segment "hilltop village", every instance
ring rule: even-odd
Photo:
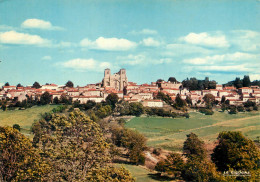
[[[102,82],[94,84],[89,84],[82,87],[77,87],[59,86],[55,84],[51,84],[41,85],[40,88],[33,88],[33,86],[20,87],[14,86],[3,86],[0,92],[0,100],[7,99],[16,100],[21,102],[26,99],[40,97],[43,93],[47,92],[52,96],[52,100],[56,98],[59,99],[63,96],[69,98],[73,101],[77,101],[83,104],[90,100],[99,103],[105,100],[109,94],[114,93],[122,100],[128,101],[129,103],[134,102],[140,102],[147,107],[163,107],[165,103],[161,100],[155,98],[159,92],[169,96],[174,102],[178,94],[183,100],[190,98],[192,105],[203,107],[204,101],[203,99],[206,94],[212,94],[217,102],[221,102],[222,99],[229,100],[229,104],[238,106],[248,101],[251,101],[257,104],[260,104],[260,91],[259,86],[244,87],[237,89],[233,86],[216,85],[216,89],[198,90],[189,90],[183,86],[180,82],[161,81],[153,82],[150,84],[143,84],[139,85],[136,83],[128,81],[125,69],[120,69],[120,71],[112,75],[110,69],[105,69]]]

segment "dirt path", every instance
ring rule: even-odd
[[[152,156],[150,152],[146,151],[145,153],[146,157],[147,158],[153,162],[156,163],[158,162],[158,158],[157,160],[156,158]]]

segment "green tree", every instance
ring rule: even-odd
[[[60,98],[60,103],[66,104],[67,105],[72,104],[71,100],[64,94],[62,94]]]
[[[49,166],[46,162],[41,160],[38,150],[32,147],[31,141],[17,130],[10,127],[0,127],[0,175],[3,181],[42,181],[42,176],[50,170]]]
[[[123,101],[124,100],[120,101],[117,105],[116,109],[114,110],[119,113],[121,113],[119,114],[123,116],[124,115],[129,115],[130,113],[130,106],[129,102]]]
[[[214,80],[210,81],[209,80],[208,89],[216,89],[216,84],[218,83]]]
[[[170,105],[174,104],[173,103],[173,102],[169,95],[166,95],[162,92],[158,92],[157,97],[156,95],[156,99],[162,100],[163,101]]]
[[[106,98],[106,103],[112,107],[112,109],[114,109],[116,105],[117,101],[118,103],[119,98],[117,94],[113,93],[109,94]]]
[[[48,92],[47,91],[43,93],[40,98],[40,103],[41,105],[45,105],[51,103],[52,99],[52,95]]]
[[[59,104],[59,100],[58,97],[55,97],[53,100],[54,105],[55,104]]]
[[[196,158],[202,160],[204,160],[206,157],[206,152],[204,144],[204,142],[200,140],[196,134],[192,133],[191,133],[187,135],[187,138],[185,142],[184,143],[183,148],[183,152],[186,157],[191,159]]]
[[[250,77],[248,75],[244,75],[243,82],[243,87],[247,87],[251,86],[251,84]]]
[[[2,110],[5,111],[6,111],[7,107],[6,104],[2,104]]]
[[[187,181],[206,182],[218,182],[222,181],[224,182],[223,177],[217,172],[214,164],[205,160],[199,161],[201,160],[188,159],[183,171],[182,174],[183,179]]]
[[[236,106],[231,106],[229,112],[229,114],[237,114],[237,110]]]
[[[184,168],[184,160],[183,160],[181,155],[177,153],[172,153],[168,155],[166,159],[160,161],[156,164],[155,169],[156,170],[160,172],[164,172],[168,174],[169,175],[174,175],[175,178],[179,178],[180,177],[182,172]]]
[[[116,127],[112,129],[112,136],[111,138],[114,144],[120,147],[124,147],[128,149],[128,154],[131,162],[135,164],[144,164],[145,160],[145,157],[143,151],[147,148],[146,145],[146,141],[147,139],[140,133],[139,132],[128,129],[121,127]]]
[[[19,132],[21,129],[21,128],[19,124],[15,124],[14,123],[13,128],[18,130]]]
[[[260,88],[260,80],[253,80],[255,81],[251,82],[251,85],[254,86],[259,86]]]
[[[235,77],[237,78],[234,80],[234,86],[238,89],[243,87],[243,82],[239,77]]]
[[[249,139],[245,137],[240,133],[242,132],[230,131],[225,131],[218,134],[218,144],[214,149],[213,153],[211,157],[212,160],[216,165],[219,171],[237,170],[247,170],[245,171],[259,169],[260,154],[259,151],[254,143]]]
[[[96,106],[96,102],[94,101],[88,100],[86,104],[84,105],[84,109],[87,110],[94,108]]]
[[[207,106],[212,106],[212,104],[215,100],[215,97],[211,94],[205,94],[205,97],[204,95],[203,99],[206,103]]]
[[[156,82],[156,86],[157,84],[160,89],[161,87],[161,83],[165,80],[161,79],[158,79]]]
[[[9,82],[6,82],[4,86],[10,86]]]
[[[177,94],[175,101],[176,106],[179,107],[183,107],[187,105],[186,101],[181,98],[180,94]]]
[[[70,113],[69,116],[54,114],[49,122],[42,120],[33,126],[33,131],[35,135],[34,140],[35,144],[42,152],[43,159],[50,162],[52,171],[48,175],[49,181],[87,181],[86,176],[92,176],[93,171],[107,166],[110,161],[109,145],[106,141],[98,124],[94,122],[82,112],[76,110],[76,111]]]
[[[23,87],[19,82],[16,87]]]
[[[37,89],[41,88],[41,85],[37,82],[35,81],[33,84],[32,88],[36,88]]]
[[[177,81],[175,77],[169,77],[168,81],[173,82],[171,83],[176,83]]]
[[[134,103],[130,103],[129,106],[129,114],[133,115],[138,117],[144,113],[144,109],[142,104],[138,102],[132,102]]]
[[[223,95],[221,99],[221,104],[225,103],[226,99],[227,98]]]
[[[107,106],[102,106],[97,110],[96,115],[97,116],[100,118],[105,118],[107,116],[111,115],[112,111],[111,107],[109,106],[111,105],[105,105]]]
[[[66,81],[68,82],[64,85],[67,87],[73,88],[74,86],[73,82],[69,80],[70,81]]]
[[[123,134],[121,141],[122,141],[122,145],[128,149],[129,150],[128,152],[130,160],[130,162],[134,163],[135,164],[144,164],[145,162],[145,157],[143,152],[146,148],[146,143],[147,139],[140,133],[139,132],[128,129],[124,129]]]
[[[187,104],[192,105],[192,100],[190,96],[187,96],[185,101],[186,101]]]

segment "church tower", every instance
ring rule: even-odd
[[[110,87],[115,89],[118,90],[122,91],[123,90],[126,85],[127,87],[128,82],[126,74],[126,70],[124,69],[120,69],[120,71],[112,75],[111,76],[111,72],[109,68],[105,69],[104,73],[104,77],[102,81],[103,87]]]
[[[105,68],[104,74],[103,85],[104,87],[109,86],[110,86],[110,78],[111,72],[109,68],[107,68],[106,70]]]
[[[120,88],[118,89],[123,90],[124,88],[124,87],[128,85],[128,82],[126,74],[126,70],[124,69],[120,69],[119,73],[120,77]]]

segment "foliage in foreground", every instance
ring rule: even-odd
[[[175,178],[177,178],[181,177],[181,174],[184,168],[184,166],[185,164],[183,159],[182,158],[181,154],[176,153],[172,153],[168,155],[166,159],[159,161],[155,167],[155,170],[166,173],[169,175],[171,175]]]
[[[9,127],[0,127],[0,181],[71,181],[134,181],[129,172],[123,168],[120,169],[108,166],[111,159],[111,153],[110,144],[106,142],[106,140],[98,124],[89,119],[85,114],[79,111],[74,111],[69,114],[69,116],[53,114],[50,120],[46,120],[42,119],[33,126],[33,131],[35,135],[32,144],[29,139],[23,135],[16,129]]]
[[[253,142],[245,137],[239,132],[231,131],[226,131],[220,133],[218,137],[219,143],[215,148],[212,155],[212,159],[213,163],[206,159],[206,150],[203,142],[198,138],[196,134],[192,133],[187,135],[187,139],[184,143],[183,152],[187,159],[186,163],[181,157],[180,154],[171,154],[164,160],[158,162],[155,168],[158,172],[163,172],[178,179],[183,179],[187,181],[235,181],[239,180],[246,181],[255,181],[259,178],[260,172],[260,168],[259,163],[260,159],[260,155],[259,151]],[[244,176],[240,172],[245,172],[249,174],[248,176]],[[232,176],[232,174],[237,174],[237,176]]]
[[[41,176],[48,172],[50,170],[50,166],[40,158],[39,150],[33,147],[29,139],[22,134],[16,129],[9,127],[0,127],[0,181],[41,181]]]
[[[260,153],[253,141],[245,137],[240,133],[242,132],[228,131],[224,131],[219,134],[218,139],[218,145],[216,146],[212,155],[212,160],[220,171],[237,170],[255,170],[259,168],[260,154]]]

